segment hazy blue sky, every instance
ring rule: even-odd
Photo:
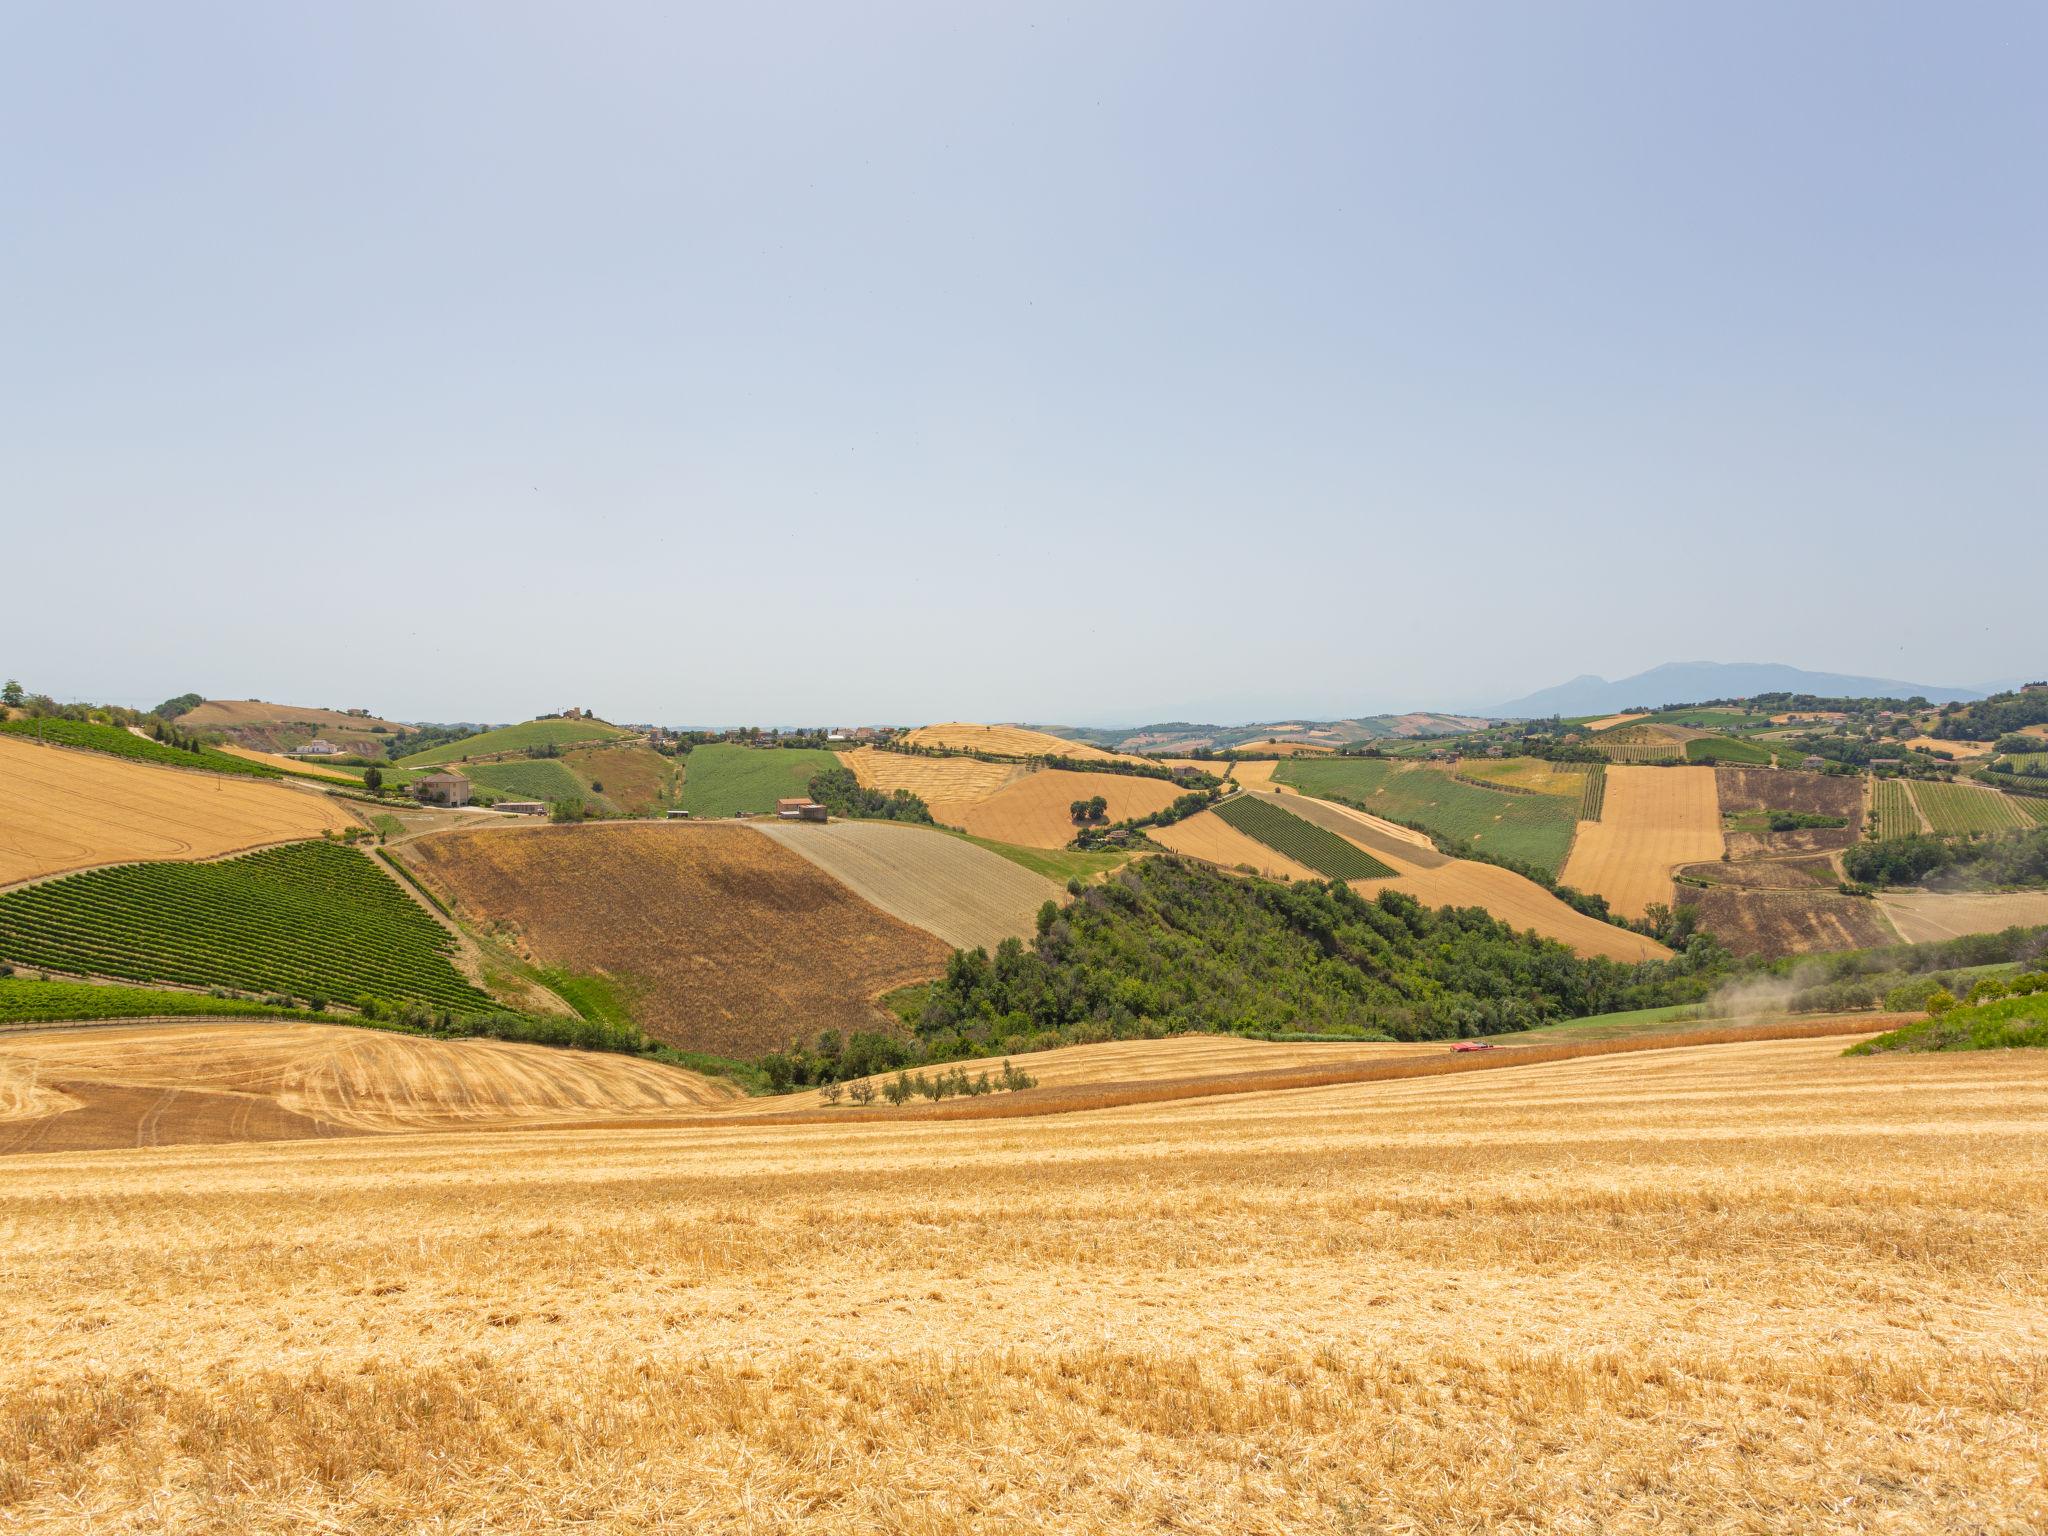
[[[2048,9],[2036,3],[1203,5],[133,4],[0,0],[0,670],[57,693],[150,701],[178,690],[372,707],[405,718],[510,718],[571,704],[661,721],[1238,718],[1487,702],[1576,675],[1713,655],[1962,684],[2041,669],[2048,517]]]

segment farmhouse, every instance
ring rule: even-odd
[[[776,811],[777,819],[824,822],[829,818],[826,808],[814,801],[803,798],[782,798],[777,800]]]
[[[290,755],[301,756],[322,756],[339,754],[342,750],[338,745],[317,738],[293,750]]]
[[[472,790],[470,781],[458,774],[444,772],[426,776],[416,781],[414,787],[415,797],[423,802],[452,806],[466,805],[470,802]]]
[[[546,802],[530,800],[501,800],[495,803],[495,809],[508,813],[539,816],[548,814],[550,808]]]

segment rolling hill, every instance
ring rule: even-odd
[[[1514,719],[1605,715],[1634,708],[1724,698],[1749,698],[1760,694],[1786,692],[1828,697],[1924,697],[1933,702],[1980,699],[1986,695],[1974,689],[1805,670],[1783,664],[1702,662],[1670,663],[1612,682],[1591,673],[1488,709],[1490,715]]]
[[[599,744],[630,737],[633,733],[616,726],[587,717],[538,719],[491,730],[398,759],[400,765],[411,767],[450,764],[496,757],[526,755],[541,747],[566,748]]]

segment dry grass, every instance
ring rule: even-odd
[[[1321,880],[1321,874],[1248,836],[1211,811],[1206,811],[1168,826],[1148,829],[1147,836],[1164,847],[1232,870],[1247,869],[1270,879],[1293,880]]]
[[[574,826],[514,826],[428,835],[400,846],[408,863],[477,927],[518,942],[531,958],[546,966],[610,974],[626,984],[636,1020],[648,1034],[682,1047],[749,1056],[814,1037],[821,1029],[873,1029],[881,1019],[871,1000],[891,987],[940,974],[951,947],[869,904],[807,860],[741,824],[629,823]]]
[[[14,1159],[0,1166],[1,1317],[15,1345],[0,1362],[0,1523],[36,1530],[296,1531],[1299,1532],[2029,1531],[2048,1523],[2042,1432],[2048,1405],[2048,1060],[2018,1052],[1845,1061],[1826,1039],[1603,1057],[1531,1068],[982,1123],[477,1134]]]
[[[1671,904],[1673,896],[1672,872],[1678,865],[1720,858],[1724,846],[1714,769],[1710,767],[1667,768],[1617,765],[1608,767],[1602,820],[1580,825],[1561,876],[1562,883],[1606,897],[1614,911],[1631,918],[1641,917],[1651,903]]]
[[[753,829],[803,856],[876,907],[935,936],[954,948],[995,948],[1005,937],[1031,938],[1039,909],[1047,901],[1065,902],[1065,892],[1050,880],[956,836],[910,824],[841,821],[825,825],[757,823]]]
[[[1995,742],[1985,741],[1947,740],[1925,735],[1920,735],[1905,740],[1903,745],[1908,748],[1915,748],[1931,752],[1944,752],[1957,759],[1967,759],[1989,755],[1994,750]]]
[[[1028,773],[1022,764],[985,762],[971,758],[923,758],[867,747],[840,754],[841,759],[864,787],[891,792],[903,789],[923,799],[937,821],[959,826],[968,810]]]
[[[63,1030],[0,1037],[0,1152],[39,1151],[300,1139],[341,1134],[607,1119],[668,1118],[718,1107],[737,1097],[737,1090],[696,1074],[633,1058],[482,1040],[442,1041],[331,1025],[235,1022],[166,1024]]]
[[[1590,733],[1604,731],[1642,719],[1646,717],[1642,712],[1616,714],[1589,721],[1579,728]]]
[[[1885,892],[1875,898],[1902,938],[1912,943],[1943,940],[1968,934],[1994,932],[2010,926],[2048,925],[2048,890],[1977,893]]]
[[[297,840],[356,824],[339,804],[323,794],[277,784],[135,762],[101,753],[71,750],[0,736],[0,885],[113,862],[209,858],[274,843]]]
[[[601,784],[603,797],[631,815],[650,815],[676,803],[685,772],[682,760],[671,759],[642,744],[620,744],[568,750],[560,760],[585,783]]]
[[[1064,847],[1077,831],[1069,810],[1072,801],[1101,796],[1107,801],[1109,822],[1151,814],[1171,804],[1184,791],[1172,781],[1106,773],[1044,770],[1031,774],[964,811],[959,825],[974,835],[1031,848],[1054,849]]]

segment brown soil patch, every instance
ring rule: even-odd
[[[509,929],[542,965],[619,976],[632,992],[634,1017],[650,1035],[686,1048],[747,1057],[811,1038],[823,1029],[870,1029],[883,1021],[872,1000],[887,989],[941,973],[951,946],[869,904],[802,856],[740,824],[534,826],[442,833],[402,845],[406,860],[466,918],[489,931]]]
[[[1732,832],[1725,834],[1726,850],[1733,860],[1746,860],[1794,854],[1829,852],[1849,848],[1859,837],[1859,824],[1854,819],[1848,826],[1841,828],[1809,828],[1767,833]]]
[[[1680,894],[1699,911],[1700,926],[1740,956],[1806,954],[1893,944],[1899,936],[1876,901],[1828,892],[1750,889],[1721,884],[1705,890],[1685,887]]]
[[[42,746],[11,736],[0,736],[0,885],[115,862],[209,858],[358,825],[340,804],[323,793],[261,781],[135,762],[101,753]]]
[[[1717,859],[1724,849],[1714,769],[1706,767],[1667,768],[1614,765],[1607,769],[1602,820],[1580,824],[1561,876],[1562,883],[1606,897],[1613,911],[1638,919],[1652,903],[1670,904],[1673,899],[1671,872],[1680,864]]]
[[[1862,776],[1846,776],[1759,767],[1727,767],[1714,769],[1722,812],[1730,814],[1763,811],[1782,811],[1845,817],[1853,829],[1863,818],[1865,785]]]
[[[1780,859],[1741,861],[1718,861],[1697,863],[1680,867],[1677,874],[1704,880],[1711,884],[1737,886],[1746,888],[1809,891],[1817,889],[1834,890],[1841,878],[1827,859]]]
[[[974,835],[1028,847],[1054,850],[1066,846],[1077,830],[1069,809],[1073,801],[1102,796],[1108,804],[1107,820],[1111,822],[1151,814],[1165,808],[1186,791],[1172,781],[1127,775],[1044,769],[1024,777],[986,799],[964,809],[959,824]]]

